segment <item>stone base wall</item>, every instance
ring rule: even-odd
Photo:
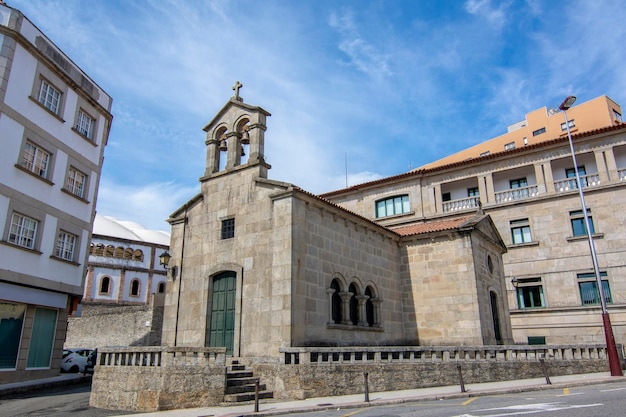
[[[604,372],[609,370],[606,348],[601,345],[567,345],[539,346],[523,345],[505,346],[500,345],[469,347],[305,347],[281,348],[282,363],[247,360],[255,375],[279,400],[295,400],[318,397],[364,393],[364,373],[368,373],[369,392],[378,392],[460,384],[459,372],[463,373],[463,383],[478,383],[544,377],[544,368],[549,376]],[[227,365],[226,348],[160,347],[138,347],[134,348],[102,348],[99,353],[92,384],[90,405],[99,408],[148,412],[163,410],[215,406],[222,402],[225,394]]]
[[[225,348],[176,348],[146,347],[140,350],[129,348],[104,348],[99,351],[92,383],[90,405],[97,408],[143,412],[201,407],[217,405],[223,401],[226,384]]]
[[[140,412],[151,412],[165,410],[192,408],[217,405],[223,401],[226,382],[225,367],[196,367],[179,366],[175,367],[101,367],[97,369],[92,382],[92,390],[89,403],[92,407],[114,410],[126,410]]]
[[[455,385],[460,384],[458,365],[461,365],[464,384],[544,377],[540,360],[525,362],[449,362],[402,364],[398,363],[386,364],[332,364],[328,365],[308,364],[293,365],[273,364],[261,364],[254,366],[254,375],[274,393],[274,398],[282,400],[297,400],[310,398],[364,393],[364,372],[368,373],[369,392],[377,392],[403,390],[437,386]],[[608,371],[607,359],[596,359],[581,361],[545,361],[549,376],[602,372]]]
[[[65,348],[95,348],[107,346],[157,346],[161,344],[164,294],[153,294],[150,305],[125,305],[109,303],[86,303],[82,305],[81,316],[68,317],[67,333],[65,343]]]

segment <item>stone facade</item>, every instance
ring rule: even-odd
[[[392,230],[328,202],[293,185],[268,179],[269,166],[263,156],[266,111],[259,107],[249,106],[234,96],[207,126],[207,167],[201,180],[201,193],[171,215],[171,267],[178,271],[166,293],[163,342],[167,346],[227,346],[229,354],[259,362],[277,362],[281,347],[331,345],[451,345],[508,343],[512,340],[501,257],[505,247],[491,220],[480,213],[449,223],[433,223],[418,231],[409,228]],[[222,294],[221,284],[230,281],[231,292]],[[241,160],[241,153],[250,154],[247,160]]]

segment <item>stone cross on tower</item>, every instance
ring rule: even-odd
[[[239,89],[244,85],[237,80],[235,84],[232,88],[235,92],[235,94],[233,97],[235,100],[244,102],[243,101],[243,98],[239,96]]]

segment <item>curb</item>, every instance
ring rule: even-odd
[[[5,388],[0,388],[0,399],[5,399],[12,396],[36,391],[67,386],[91,384],[92,376],[90,375],[83,375],[76,378],[70,378],[53,381],[43,381],[36,383],[26,384],[22,386],[17,386]]]
[[[541,385],[534,385],[510,388],[498,388],[478,390],[469,390],[462,392],[447,394],[429,394],[425,395],[391,399],[383,399],[366,402],[364,401],[339,404],[328,404],[313,406],[297,407],[281,409],[260,410],[259,412],[251,412],[225,414],[221,417],[244,417],[253,416],[257,417],[270,416],[275,416],[294,413],[303,413],[330,410],[363,408],[375,406],[394,405],[427,401],[434,401],[446,399],[452,399],[469,398],[494,395],[513,394],[525,392],[541,391],[553,389],[567,388],[608,383],[616,383],[625,381],[626,377],[608,377],[606,378],[588,380],[576,382],[563,382]],[[266,407],[272,403],[265,403]]]

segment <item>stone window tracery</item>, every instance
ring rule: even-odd
[[[329,296],[330,316],[329,324],[333,324],[358,328],[363,327],[381,327],[380,314],[380,307],[381,301],[377,296],[376,287],[372,284],[367,285],[363,293],[360,289],[360,284],[356,281],[351,282],[346,291],[342,289],[342,284],[340,279],[334,278],[331,282],[327,292]]]

